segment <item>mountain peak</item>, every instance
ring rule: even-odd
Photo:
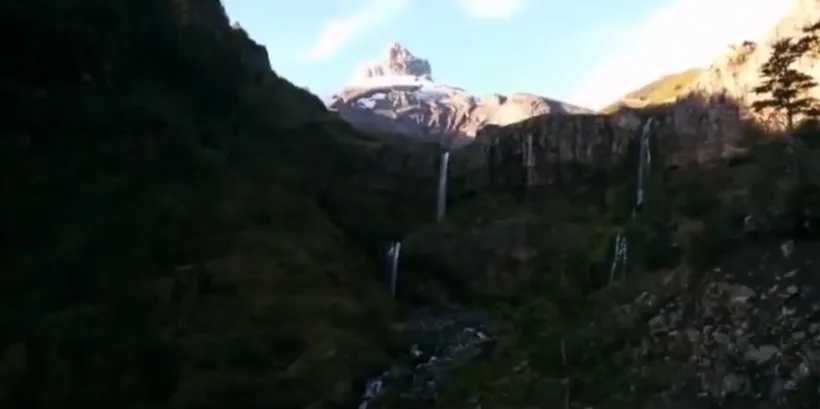
[[[409,52],[406,48],[397,41],[394,40],[389,43],[387,49],[387,55],[391,55],[394,51],[398,51]]]
[[[406,48],[396,41],[393,41],[388,44],[386,51],[380,59],[365,64],[357,76],[361,78],[366,78],[392,76],[411,76],[423,78],[432,82],[432,74],[430,64],[427,60],[415,56]]]

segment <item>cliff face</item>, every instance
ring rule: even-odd
[[[624,109],[612,114],[541,115],[507,126],[488,126],[479,131],[475,144],[456,154],[456,162],[473,169],[476,175],[471,183],[477,186],[491,183],[488,179],[494,168],[499,173],[495,175],[502,184],[535,186],[553,183],[556,174],[556,164],[579,163],[595,166],[621,162],[626,156],[626,147],[639,135],[647,121],[651,119],[650,132],[653,141],[662,151],[667,165],[707,162],[732,153],[733,144],[739,143],[744,128],[739,108],[729,99],[720,97],[704,100],[694,95],[674,103],[646,109]]]

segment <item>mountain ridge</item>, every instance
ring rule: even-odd
[[[761,83],[760,69],[772,53],[771,43],[783,38],[800,36],[803,27],[820,20],[820,0],[796,0],[791,8],[768,30],[760,38],[727,45],[725,52],[715,57],[711,64],[701,69],[692,68],[681,72],[668,74],[633,91],[601,110],[602,113],[610,113],[626,107],[654,106],[681,100],[693,95],[703,98],[719,96],[732,100],[738,107],[744,117],[773,130],[784,128],[786,121],[781,113],[774,111],[757,112],[750,109],[751,105],[762,97],[752,92],[753,88]],[[797,61],[796,68],[816,79],[820,78],[820,57],[807,55]],[[820,87],[816,87],[809,92],[813,97],[820,97]]]
[[[820,20],[820,0],[796,0],[791,8],[758,41],[746,41],[740,44],[731,45],[727,51],[716,59],[689,87],[688,92],[704,95],[711,94],[723,94],[738,101],[745,107],[749,107],[762,97],[750,91],[763,80],[759,70],[772,53],[772,44],[777,40],[789,37],[799,37],[802,33],[802,28]],[[747,110],[746,115],[770,129],[781,129],[785,127],[786,120],[779,112],[773,111],[758,112]],[[797,69],[817,79],[820,78],[820,58],[810,54],[799,59],[795,65]],[[815,97],[820,97],[820,87],[815,87],[808,93]]]
[[[446,146],[461,146],[471,142],[481,128],[488,125],[505,125],[517,122],[533,116],[551,112],[568,113],[592,113],[592,110],[552,99],[524,92],[509,95],[491,94],[477,97],[461,87],[435,82],[430,62],[416,56],[397,42],[391,42],[381,58],[363,65],[354,76],[352,81],[330,99],[328,107],[336,111],[355,127],[363,131],[396,133],[436,141]]]
[[[603,113],[609,113],[614,112],[621,108],[626,107],[636,108],[644,106],[650,106],[659,104],[673,100],[684,92],[700,75],[705,70],[702,68],[690,68],[685,70],[674,73],[664,75],[635,90],[628,93],[621,97],[616,101],[606,106],[599,111]]]

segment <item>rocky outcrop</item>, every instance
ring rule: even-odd
[[[238,24],[234,24],[231,28],[231,32],[235,37],[240,46],[242,62],[245,67],[250,71],[258,75],[263,73],[270,74],[272,70],[270,64],[269,56],[266,48],[259,44],[249,37],[247,31]]]
[[[761,82],[760,68],[770,56],[773,42],[782,38],[800,36],[802,28],[820,19],[820,0],[796,0],[791,10],[757,42],[746,41],[741,44],[730,46],[724,55],[720,57],[706,70],[698,78],[688,90],[700,95],[725,94],[747,108],[760,97],[750,91]],[[807,56],[797,63],[796,68],[816,78],[820,78],[820,60],[815,56]],[[785,119],[774,113],[769,112],[761,114],[749,113],[754,119],[776,129],[785,126]],[[820,96],[820,88],[815,88],[812,93],[815,96]]]
[[[683,364],[680,371],[690,376],[673,386],[680,390],[697,391],[703,400],[712,400],[731,407],[741,407],[755,401],[769,402],[770,407],[798,408],[811,403],[820,393],[817,381],[820,370],[820,303],[817,299],[817,267],[812,253],[817,251],[816,244],[795,247],[793,242],[787,241],[748,246],[741,251],[725,259],[706,274],[696,278],[688,277],[688,290],[680,288],[662,302],[656,294],[645,293],[635,300],[634,306],[656,312],[648,321],[648,331],[639,352],[646,357],[654,357]],[[670,280],[666,287],[676,287]]]
[[[431,66],[428,60],[419,58],[414,55],[400,44],[394,41],[388,46],[385,59],[368,63],[361,67],[359,75],[365,78],[380,77],[394,75],[408,75],[424,79],[433,82]]]
[[[329,106],[356,127],[369,132],[389,132],[422,137],[438,141],[447,146],[460,146],[470,142],[480,128],[489,124],[506,125],[534,116],[546,113],[579,113],[591,111],[547,98],[525,93],[506,96],[494,94],[484,97],[473,96],[463,89],[435,82],[429,62],[415,56],[395,41],[388,48],[383,59],[365,65],[352,83],[348,85],[330,101]]]

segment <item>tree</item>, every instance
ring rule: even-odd
[[[801,117],[805,120],[811,120],[820,115],[820,102],[807,92],[818,85],[814,78],[794,68],[794,64],[803,56],[820,56],[820,20],[803,28],[801,37],[795,38],[784,38],[774,43],[772,53],[767,62],[760,68],[764,81],[752,90],[757,94],[766,94],[769,98],[756,101],[752,106],[756,111],[773,108],[786,114],[788,130],[792,137],[785,152],[790,157],[789,178],[792,182],[787,200],[792,219],[794,233],[798,236],[806,233],[811,215],[812,199],[815,190],[812,154],[806,143],[812,132],[809,126],[795,127],[796,118]]]
[[[768,97],[754,102],[751,107],[757,111],[772,108],[785,113],[789,132],[794,131],[795,118],[800,115],[813,116],[820,114],[820,101],[808,95],[806,92],[818,85],[813,77],[793,68],[794,63],[810,50],[811,37],[806,36],[796,41],[791,38],[784,38],[777,41],[772,45],[772,54],[759,70],[764,79],[761,84],[753,88],[754,93],[760,95],[768,95]]]
[[[801,30],[803,34],[798,40],[796,46],[800,50],[802,50],[803,54],[808,54],[814,57],[820,56],[820,19],[818,21],[810,25],[806,26]]]

